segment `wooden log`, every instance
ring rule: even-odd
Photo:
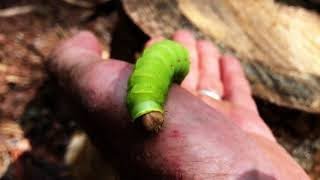
[[[179,0],[175,1],[167,0],[124,0],[123,5],[126,12],[141,29],[147,34],[151,36],[155,36],[162,35],[168,37],[177,29],[185,28],[192,29],[197,35],[209,38],[219,45],[223,51],[231,52],[238,57],[241,61],[252,88],[254,95],[261,98],[277,104],[310,112],[320,113],[320,16],[314,12],[309,11],[300,7],[290,6],[276,2],[273,0],[214,0],[200,0],[196,1],[190,0]]]

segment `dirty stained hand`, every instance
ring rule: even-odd
[[[80,32],[72,38],[63,42],[54,50],[48,63],[49,68],[64,89],[69,93],[73,100],[79,103],[79,107],[84,115],[78,121],[86,130],[93,141],[99,148],[114,164],[119,170],[124,179],[256,179],[309,179],[304,171],[276,141],[271,132],[259,115],[255,103],[252,99],[250,89],[239,62],[234,57],[221,55],[217,49],[209,41],[197,41],[189,32],[181,30],[175,33],[173,39],[182,44],[189,50],[191,57],[191,70],[181,86],[173,85],[169,93],[166,105],[166,120],[163,129],[156,135],[148,135],[133,125],[129,117],[125,102],[127,82],[128,78],[132,71],[132,65],[116,60],[103,61],[100,56],[101,48],[95,37],[90,32]],[[203,89],[211,89],[219,93],[224,98],[218,101],[202,95],[198,92]]]

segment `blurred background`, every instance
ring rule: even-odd
[[[320,2],[316,0],[234,0],[201,0],[197,1],[187,0],[125,0],[121,1],[111,0],[0,0],[0,175],[1,179],[117,179],[116,175],[112,175],[112,168],[103,160],[82,131],[75,122],[76,117],[70,112],[71,110],[61,105],[61,100],[55,81],[46,71],[44,61],[60,40],[68,37],[80,30],[86,29],[94,32],[104,46],[104,56],[133,62],[141,51],[145,42],[151,37],[161,35],[169,38],[175,30],[183,28],[192,30],[198,37],[213,40],[223,52],[231,53],[240,59],[251,85],[260,113],[279,141],[314,180],[320,180],[320,8]]]

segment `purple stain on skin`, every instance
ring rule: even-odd
[[[180,132],[177,130],[172,130],[170,133],[169,137],[174,138],[180,138],[181,136]]]

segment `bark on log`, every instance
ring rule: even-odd
[[[126,12],[141,29],[147,34],[151,36],[155,36],[162,35],[168,37],[177,29],[186,28],[194,30],[197,35],[209,38],[219,45],[224,51],[233,52],[241,61],[251,85],[254,95],[280,105],[303,110],[310,112],[320,113],[320,17],[316,12],[312,12],[299,7],[280,4],[272,0],[214,0],[200,0],[196,1],[190,0],[155,0],[151,1],[147,0],[124,0],[123,5]]]

